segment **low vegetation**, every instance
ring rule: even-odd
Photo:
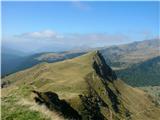
[[[13,118],[19,120],[23,119],[23,116],[28,119],[32,119],[39,120],[43,119],[47,120],[51,119],[54,120],[55,118],[49,116],[47,117],[43,107],[41,107],[45,105],[45,109],[50,107],[54,109],[46,109],[51,112],[56,115],[56,119],[61,119],[66,118],[66,116],[62,114],[64,112],[53,104],[55,101],[50,100],[50,95],[46,96],[45,92],[46,93],[49,91],[54,94],[54,96],[58,95],[58,100],[56,96],[57,103],[65,104],[67,103],[68,108],[78,112],[78,113],[82,118],[83,120],[87,119],[90,120],[94,119],[103,120],[111,119],[118,120],[126,119],[139,120],[156,120],[160,117],[159,114],[160,110],[158,106],[155,105],[146,93],[136,88],[132,88],[117,78],[115,73],[106,63],[101,53],[97,52],[92,52],[73,59],[69,59],[64,61],[53,63],[43,63],[35,66],[31,68],[8,76],[3,79],[3,81],[7,81],[11,84],[2,89],[2,102],[4,106],[2,108],[2,119],[4,120]],[[47,104],[36,104],[37,106],[34,105],[36,103],[35,100],[39,100],[43,103],[45,99]],[[39,97],[35,99],[35,94],[31,91],[37,91],[41,94],[36,97]],[[22,100],[27,102],[27,104],[22,102]],[[20,109],[18,111],[16,107]],[[62,109],[63,106],[60,105]],[[69,119],[71,118],[67,116]]]

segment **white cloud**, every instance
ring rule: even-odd
[[[30,32],[24,33],[20,35],[16,36],[19,37],[32,38],[36,39],[39,38],[37,39],[44,38],[53,38],[57,37],[58,34],[55,32],[51,30],[44,30],[44,31]]]
[[[125,41],[129,39],[129,37],[123,34],[114,34],[100,33],[96,33],[80,34],[76,33],[68,34],[70,33],[66,34],[58,33],[54,31],[50,30],[42,30],[44,31],[29,32],[18,35],[16,35],[16,39],[20,38],[22,40],[41,40],[49,42],[47,41],[49,40],[53,42],[59,42],[68,43],[66,44],[71,43],[75,43],[79,42],[80,43],[84,43],[89,44],[87,43],[104,42],[111,42],[109,43],[117,42],[121,42]]]
[[[124,43],[129,41],[131,39],[127,36],[122,34],[114,34],[98,33],[80,34],[74,33],[76,34],[71,33],[73,34],[68,33],[66,34],[58,33],[52,30],[42,30],[44,31],[29,32],[14,36],[15,37],[10,37],[9,39],[5,40],[6,43],[11,45],[17,48],[18,49],[24,49],[24,51],[34,50],[38,50],[36,49],[43,51],[44,48],[46,52],[48,48],[49,49],[54,51],[58,51],[60,49],[61,51],[75,48],[79,48],[83,46],[90,47],[100,47],[118,44]]]

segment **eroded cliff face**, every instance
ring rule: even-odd
[[[117,79],[117,77],[114,71],[107,65],[105,60],[101,53],[100,53],[98,50],[93,58],[93,64],[92,64],[94,69],[98,76],[100,76],[102,79],[107,80],[112,82],[113,81]]]
[[[69,119],[81,120],[79,119],[88,120],[112,120],[131,119],[130,113],[125,107],[123,104],[120,96],[121,96],[119,92],[114,84],[114,81],[118,79],[115,73],[106,63],[103,57],[100,52],[97,51],[95,55],[94,54],[92,62],[93,71],[86,75],[85,80],[87,88],[87,92],[83,93],[80,94],[79,97],[81,101],[81,106],[78,106],[82,109],[76,110],[74,109],[78,107],[77,106],[72,106],[64,100],[60,100],[57,94],[53,92],[43,92],[33,91],[36,95],[35,100],[38,104],[44,104],[51,110],[55,110],[57,111],[66,118]]]

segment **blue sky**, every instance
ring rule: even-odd
[[[13,43],[22,45],[26,43],[31,44],[33,40],[38,39],[37,41],[39,48],[43,47],[44,41],[40,40],[42,36],[45,41],[47,47],[47,42],[52,40],[48,39],[53,39],[53,44],[56,46],[68,43],[72,44],[72,47],[77,45],[77,42],[82,42],[81,46],[96,47],[108,45],[124,43],[128,42],[141,40],[153,38],[159,35],[159,17],[160,15],[158,2],[80,2],[75,2],[2,2],[2,33],[4,40],[2,41],[9,41],[6,43]],[[93,40],[93,37],[95,42],[88,42]],[[87,44],[93,44],[92,46],[88,46]],[[38,35],[38,38],[35,38],[35,35]],[[102,39],[100,42],[96,39]],[[113,41],[106,41],[110,39]],[[18,38],[22,41],[17,40]],[[26,40],[27,42],[22,43]],[[59,42],[60,40],[61,37],[61,42]],[[31,41],[27,40],[30,39]]]

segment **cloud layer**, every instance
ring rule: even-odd
[[[83,34],[71,33],[65,34],[56,32],[52,30],[44,30],[42,31],[28,32],[20,34],[10,38],[7,39],[6,38],[4,42],[13,46],[19,49],[26,51],[43,51],[62,51],[66,50],[79,48],[83,48],[84,46],[89,48],[94,47],[100,47],[118,44],[124,43],[129,41],[130,39],[129,37],[123,34],[116,34],[98,33],[93,33]]]
[[[73,43],[73,44],[78,42],[83,43],[88,45],[88,43],[106,42],[106,46],[108,44],[112,44],[114,42],[118,42],[116,43],[127,41],[125,40],[129,40],[129,37],[125,35],[121,34],[114,34],[100,33],[96,33],[80,34],[76,33],[64,34],[58,33],[54,31],[50,30],[45,30],[43,31],[29,32],[14,36],[18,39],[24,40],[25,39],[39,40],[43,41],[41,40],[48,42],[48,40],[51,42],[57,42],[61,43],[61,42],[70,44]]]

